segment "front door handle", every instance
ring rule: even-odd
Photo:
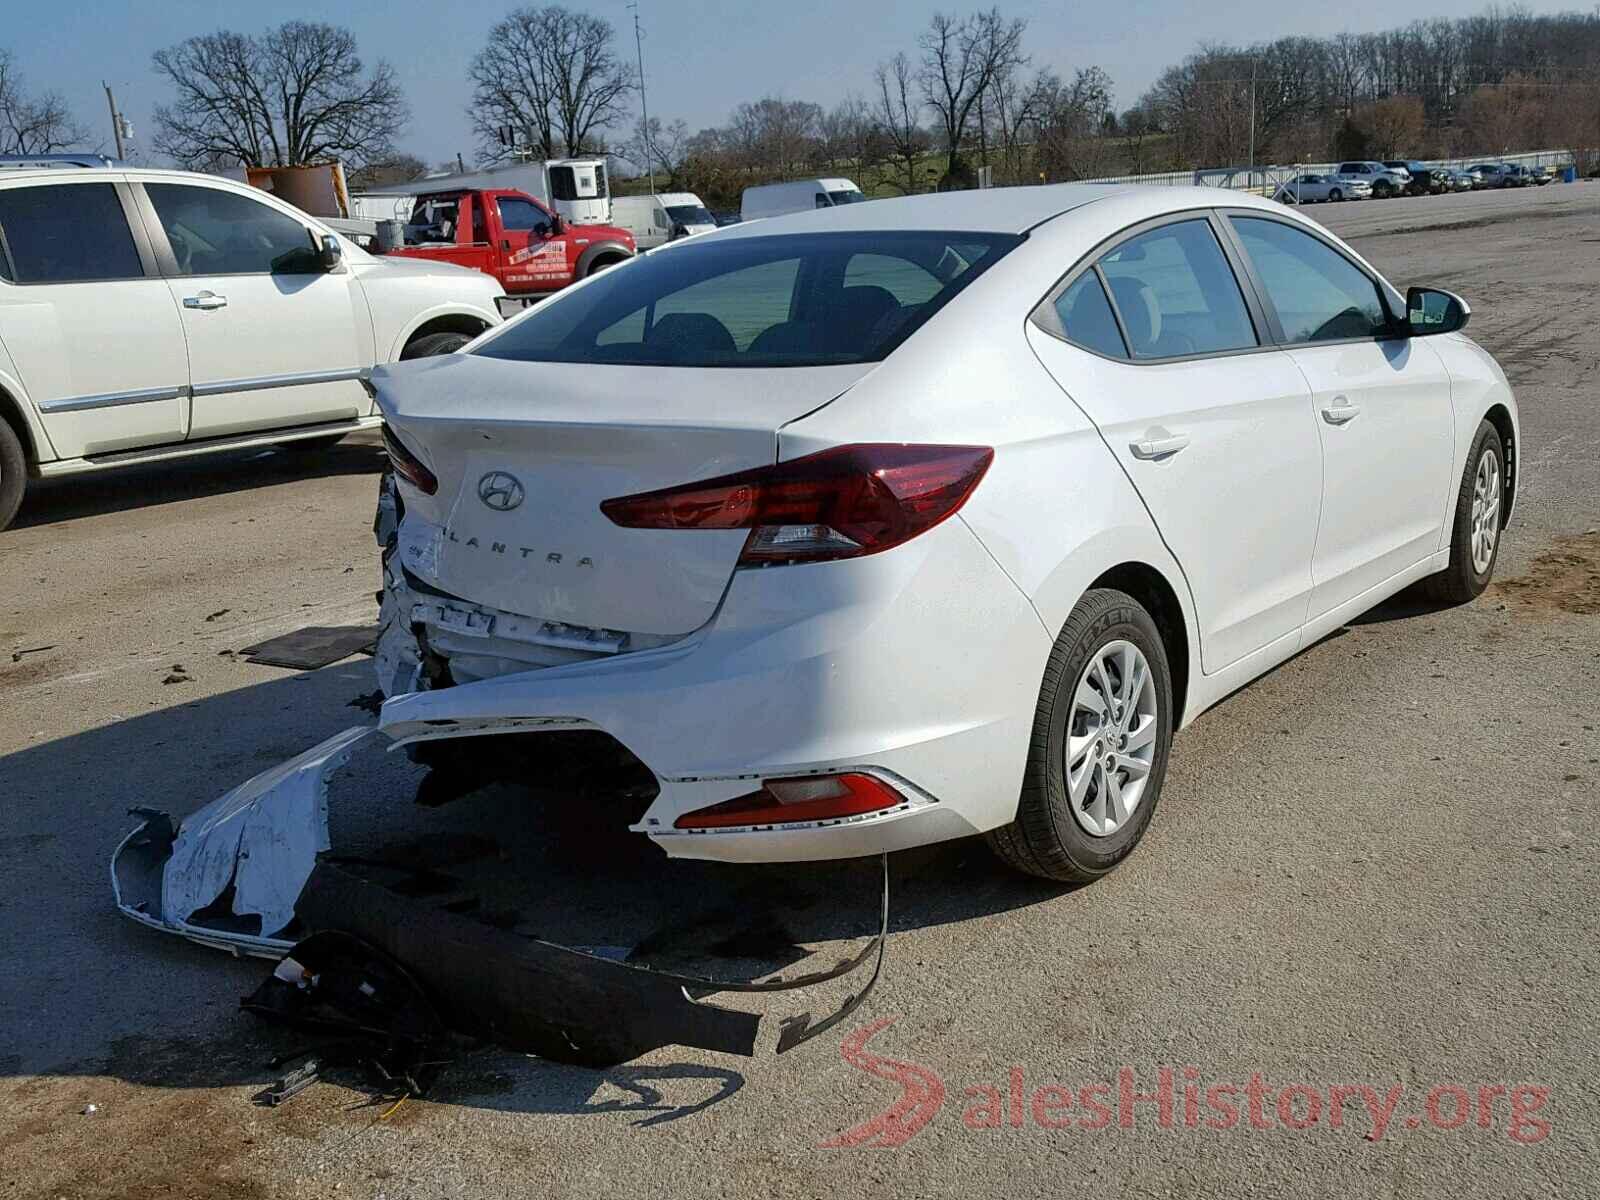
[[[182,303],[185,308],[201,310],[213,310],[222,308],[227,306],[228,302],[226,297],[217,295],[208,290],[200,292],[197,296],[184,297]]]
[[[1137,441],[1130,443],[1130,450],[1134,457],[1143,460],[1160,460],[1171,456],[1185,449],[1190,443],[1190,438],[1186,435],[1176,435],[1163,438]]]
[[[1360,406],[1351,403],[1345,395],[1339,395],[1334,397],[1329,405],[1322,408],[1322,414],[1325,421],[1332,425],[1342,425],[1354,419],[1361,411]]]

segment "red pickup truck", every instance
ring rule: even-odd
[[[471,267],[497,277],[512,298],[536,299],[636,254],[635,239],[626,230],[606,225],[570,225],[533,196],[513,188],[441,192],[418,195],[405,234],[405,245],[390,254],[434,259]]]

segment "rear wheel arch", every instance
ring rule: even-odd
[[[30,464],[37,464],[41,459],[40,446],[19,402],[4,387],[0,385],[0,420],[4,420],[11,428],[19,441]]]
[[[1089,589],[1110,589],[1123,592],[1135,599],[1150,613],[1160,633],[1169,663],[1174,709],[1172,727],[1175,732],[1182,725],[1186,706],[1191,666],[1188,628],[1181,602],[1175,588],[1160,571],[1146,563],[1130,560],[1103,572],[1090,584]]]

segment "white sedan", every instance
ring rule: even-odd
[[[1373,186],[1365,180],[1357,178],[1342,179],[1338,177],[1318,174],[1303,174],[1280,185],[1271,197],[1280,203],[1293,204],[1320,202],[1336,202],[1346,199],[1366,199],[1372,197]]]
[[[721,229],[595,277],[453,354],[375,373],[397,483],[385,561],[381,731],[442,772],[542,771],[572,747],[604,747],[644,783],[637,829],[673,856],[739,861],[809,860],[871,854],[982,832],[1008,863],[1055,880],[1088,880],[1111,870],[1140,840],[1158,804],[1173,733],[1223,697],[1407,585],[1421,580],[1442,603],[1467,602],[1488,584],[1514,495],[1518,409],[1500,367],[1464,334],[1466,303],[1437,289],[1399,293],[1348,246],[1296,212],[1238,192],[1078,185],[919,196]]]

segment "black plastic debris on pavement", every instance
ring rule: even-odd
[[[376,624],[339,627],[307,627],[243,649],[240,653],[248,662],[291,669],[310,670],[319,669],[357,653],[373,653],[380,628]]]

